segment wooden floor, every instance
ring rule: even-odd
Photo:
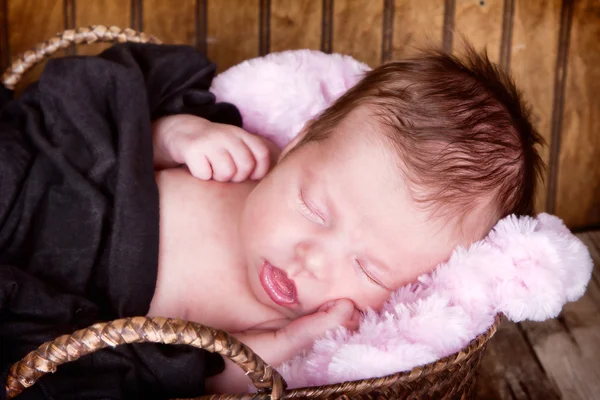
[[[517,324],[505,321],[490,342],[483,360],[478,383],[478,399],[542,399],[591,400],[600,399],[600,231],[577,234],[587,246],[594,260],[595,268],[586,293],[579,301],[567,304],[559,318],[543,322],[529,322]]]

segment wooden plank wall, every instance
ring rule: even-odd
[[[600,226],[600,1],[596,0],[181,0],[173,1],[151,0],[0,0],[0,66],[6,67],[10,59],[60,30],[91,24],[129,26],[158,36],[165,42],[192,45],[205,52],[222,70],[245,59],[287,49],[306,48],[349,54],[373,66],[414,53],[418,47],[431,45],[458,52],[463,47],[462,34],[478,48],[486,48],[492,59],[512,71],[526,98],[534,107],[536,123],[548,144],[540,152],[548,165],[544,184],[538,194],[537,209],[559,215],[573,230]],[[95,45],[88,47],[72,48],[59,54],[94,54],[106,45]],[[40,71],[40,67],[27,76],[27,83],[35,78]]]

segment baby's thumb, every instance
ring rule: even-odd
[[[330,315],[330,321],[333,325],[332,329],[342,326],[350,330],[354,330],[358,329],[360,321],[360,312],[350,300],[344,299],[341,299],[331,302],[321,307],[320,311],[323,311]]]
[[[343,299],[338,299],[325,304],[319,308],[318,312],[325,313],[328,315],[328,319],[334,324],[336,320],[342,324],[351,319],[355,309],[354,305],[351,300]]]
[[[347,326],[348,321],[352,320],[355,309],[353,303],[348,300],[343,299],[328,303],[320,308],[316,313],[304,316],[292,322],[282,329],[278,334],[283,334],[286,340],[298,351],[303,349],[310,348],[316,339],[325,335],[326,332],[342,326]]]

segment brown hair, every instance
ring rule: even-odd
[[[490,61],[486,53],[479,54],[469,46],[463,59],[433,49],[413,58],[385,64],[367,73],[363,79],[308,125],[306,134],[297,147],[309,142],[322,141],[330,137],[334,129],[356,107],[368,106],[383,125],[383,131],[400,156],[403,175],[413,183],[411,190],[416,201],[448,216],[463,216],[484,200],[494,207],[497,220],[510,214],[531,215],[534,211],[534,197],[538,178],[544,166],[535,146],[542,143],[542,139],[530,122],[530,113],[509,75]]]

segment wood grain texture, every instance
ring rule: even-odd
[[[499,63],[504,69],[508,69],[509,65],[510,66],[513,29],[514,22],[515,6],[516,0],[504,0],[503,15],[501,45],[499,52]]]
[[[444,20],[442,40],[442,46],[443,50],[447,52],[451,52],[453,47],[454,28],[455,16],[456,0],[445,0],[444,9]]]
[[[184,44],[196,46],[196,10],[197,0],[178,0],[175,7],[172,3],[161,0],[144,0],[143,5],[143,20],[144,32],[157,36],[163,43],[174,44]]]
[[[482,361],[477,387],[477,399],[510,400],[551,399],[580,400],[597,399],[600,388],[600,231],[576,234],[589,249],[595,266],[592,278],[585,293],[579,300],[565,305],[559,317],[541,322],[525,322],[518,324],[505,321],[491,340]]]
[[[547,374],[556,384],[560,391],[562,398],[579,400],[596,399],[600,391],[600,288],[598,278],[600,271],[600,255],[594,237],[588,234],[578,234],[588,247],[596,265],[593,277],[588,286],[586,293],[580,300],[565,305],[561,314],[558,318],[545,321],[541,323],[527,322],[522,324],[528,338]]]
[[[516,0],[510,60],[510,69],[518,87],[523,93],[524,98],[532,107],[535,126],[544,138],[548,145],[539,147],[539,151],[545,163],[549,163],[549,146],[551,139],[551,133],[554,79],[556,63],[560,22],[561,0]],[[536,210],[540,212],[546,210],[546,189],[547,175],[540,184],[536,201]]]
[[[270,52],[270,38],[271,16],[270,18],[271,10],[271,0],[260,0],[259,7],[259,55],[264,56]]]
[[[130,0],[130,20],[129,27],[136,30],[140,32],[144,30],[143,21],[143,7],[144,0]]]
[[[564,98],[569,45],[573,16],[573,1],[567,0],[563,0],[561,7],[561,16],[559,34],[559,43],[557,53],[557,58],[555,71],[551,137],[549,149],[549,162],[547,176],[546,206],[549,213],[555,214],[556,210],[557,185],[559,164],[559,159],[563,113],[564,107]]]
[[[433,0],[425,2],[418,0],[395,0],[394,26],[393,41],[393,59],[399,59],[413,54],[422,48],[440,48],[442,44],[444,21],[445,0]]]
[[[559,389],[547,376],[534,351],[518,325],[509,321],[503,321],[496,334],[490,341],[482,360],[477,381],[477,400],[556,400],[560,399]]]
[[[499,61],[502,32],[503,10],[503,0],[456,0],[455,13],[453,45],[453,49],[455,53],[460,53],[464,46],[462,35],[477,49],[487,49],[489,56],[492,61]]]
[[[393,38],[394,24],[395,4],[395,0],[383,0],[384,4],[383,14],[382,21],[382,46],[381,63],[385,63],[392,60],[393,54]]]
[[[320,1],[308,0],[271,0],[271,34],[270,38],[271,44],[271,51],[276,52],[291,49],[302,49],[306,48],[310,49],[319,50],[321,45],[322,21],[322,16],[323,8]]]
[[[8,29],[7,0],[0,0],[0,71],[4,71],[8,66],[10,62],[9,46],[8,41]]]
[[[24,51],[28,50],[37,44],[51,38],[61,31],[65,30],[64,21],[64,12],[62,0],[20,0],[18,1],[8,1],[8,5],[7,9],[9,32],[8,39],[10,50],[10,56],[12,60],[19,56]],[[40,63],[25,74],[22,80],[16,88],[17,95],[26,86],[30,83],[38,79],[45,63]],[[56,57],[65,56],[65,51],[58,51],[55,55]]]
[[[321,44],[321,51],[328,53],[332,52],[333,21],[333,0],[322,0],[322,21]]]
[[[75,4],[76,0],[63,0],[64,24],[64,29],[76,29],[75,22],[76,24],[75,17]],[[76,44],[70,44],[72,45],[65,50],[67,55],[71,56],[76,54],[76,50],[77,46]]]
[[[124,28],[131,27],[132,17],[131,1],[113,0],[96,0],[92,1],[78,0],[75,3],[75,27],[101,24],[106,26],[115,25]],[[109,43],[97,43],[99,44],[83,45],[77,46],[75,50],[77,54],[86,55],[95,55],[112,45]]]
[[[600,3],[596,0],[582,0],[575,3],[569,48],[560,151],[557,183],[556,214],[563,218],[569,226],[577,228],[600,224],[600,59]]]
[[[333,17],[333,52],[347,54],[352,56],[358,60],[366,63],[371,66],[376,66],[381,63],[382,41],[383,9],[384,1],[362,0],[337,0],[334,2]]]
[[[207,53],[209,58],[217,64],[219,72],[224,70],[247,59],[259,56],[259,16],[260,4],[259,0],[207,0]]]

